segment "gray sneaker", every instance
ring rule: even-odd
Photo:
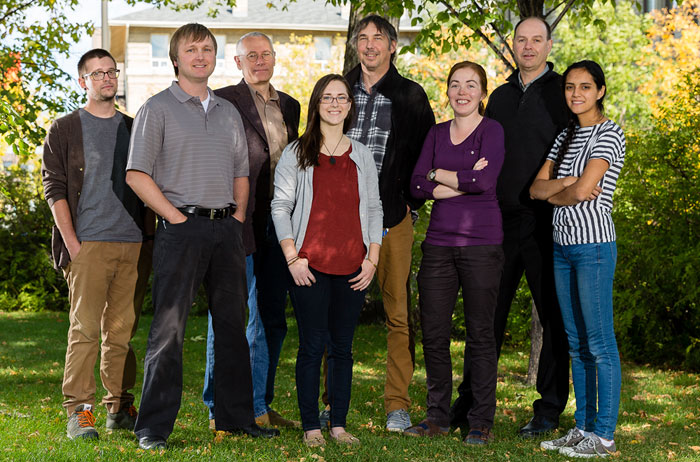
[[[319,413],[319,418],[321,429],[322,429],[326,428],[330,426],[330,408],[325,409]]]
[[[389,412],[387,415],[387,419],[386,430],[392,432],[402,432],[412,426],[409,413],[404,409],[399,409]]]
[[[95,419],[92,410],[92,406],[89,404],[81,404],[75,408],[74,412],[69,418],[67,426],[67,437],[72,440],[78,438],[89,439],[98,439],[98,433],[95,428]]]
[[[548,450],[559,451],[564,448],[573,447],[585,438],[582,432],[576,427],[574,427],[568,431],[565,435],[557,439],[544,441],[540,443],[541,448]]]
[[[107,413],[106,428],[110,430],[124,429],[133,430],[135,425],[136,419],[139,414],[133,404],[123,408],[117,413]]]
[[[614,442],[611,446],[607,447],[603,444],[599,437],[595,435],[591,435],[586,437],[578,444],[572,447],[562,448],[559,453],[569,457],[584,458],[601,457],[605,457],[617,451]]]

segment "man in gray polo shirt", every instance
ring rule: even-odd
[[[187,314],[202,281],[206,287],[215,336],[215,378],[216,430],[269,438],[280,433],[276,430],[259,428],[254,422],[251,375],[248,346],[244,333],[246,293],[245,256],[241,234],[249,193],[247,145],[240,115],[233,105],[213,94],[206,84],[216,64],[216,42],[212,33],[201,24],[186,24],[173,33],[170,44],[170,56],[178,80],[167,89],[150,98],[136,115],[127,167],[127,183],[160,218],[154,243],[153,318],[148,340],[140,412],[135,428],[142,449],[163,449],[173,428],[182,395],[182,352]]]

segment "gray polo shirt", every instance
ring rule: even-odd
[[[170,87],[148,99],[136,115],[133,125],[127,170],[137,170],[149,174],[168,200],[176,207],[191,205],[209,208],[220,208],[235,203],[233,197],[233,178],[248,176],[248,150],[242,121],[239,112],[231,103],[217,96],[209,89],[211,99],[206,113],[198,97],[189,95],[174,81]]]

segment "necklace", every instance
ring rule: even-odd
[[[339,145],[342,141],[343,140],[343,136],[341,136],[332,153],[325,143],[324,139],[323,145],[326,149],[327,151],[330,155],[330,159],[329,161],[331,165],[335,165],[336,161],[334,157],[334,155]]]

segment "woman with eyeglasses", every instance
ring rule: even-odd
[[[462,288],[464,315],[466,323],[466,344],[464,362],[471,370],[472,406],[468,413],[469,431],[463,438],[467,444],[488,444],[493,438],[492,429],[496,407],[497,349],[494,334],[494,317],[504,258],[501,244],[503,237],[501,214],[496,193],[496,184],[504,159],[504,134],[502,126],[494,120],[484,117],[484,100],[487,94],[487,79],[484,69],[476,63],[466,61],[453,65],[447,77],[447,94],[454,116],[452,120],[435,125],[428,133],[411,179],[412,194],[417,198],[434,199],[428,229],[422,247],[423,255],[418,276],[419,302],[428,387],[426,419],[403,432],[409,436],[443,436],[449,432],[449,411],[452,389],[452,366],[450,352],[452,317],[460,287]]]
[[[382,237],[382,213],[375,162],[367,147],[345,136],[352,121],[355,108],[350,87],[342,76],[332,73],[317,81],[310,98],[306,131],[299,139],[285,148],[275,171],[275,191],[271,206],[274,225],[294,283],[290,294],[299,330],[299,346],[296,365],[297,392],[305,443],[310,448],[326,444],[321,432],[318,407],[320,367],[324,349],[328,348],[328,386],[331,409],[330,438],[342,444],[356,444],[360,441],[345,430],[352,380],[352,341],[366,290],[375,274]]]
[[[624,163],[626,144],[623,129],[605,116],[603,103],[606,93],[605,77],[602,68],[595,61],[585,60],[570,65],[562,76],[564,97],[569,109],[569,125],[559,135],[529,191],[533,199],[545,200],[554,205],[553,226],[554,275],[557,295],[569,344],[573,385],[576,399],[575,426],[560,438],[542,442],[540,447],[578,458],[604,457],[616,451],[614,436],[619,410],[621,383],[621,368],[613,324],[613,282],[617,256],[615,229],[611,214],[616,181]]]

